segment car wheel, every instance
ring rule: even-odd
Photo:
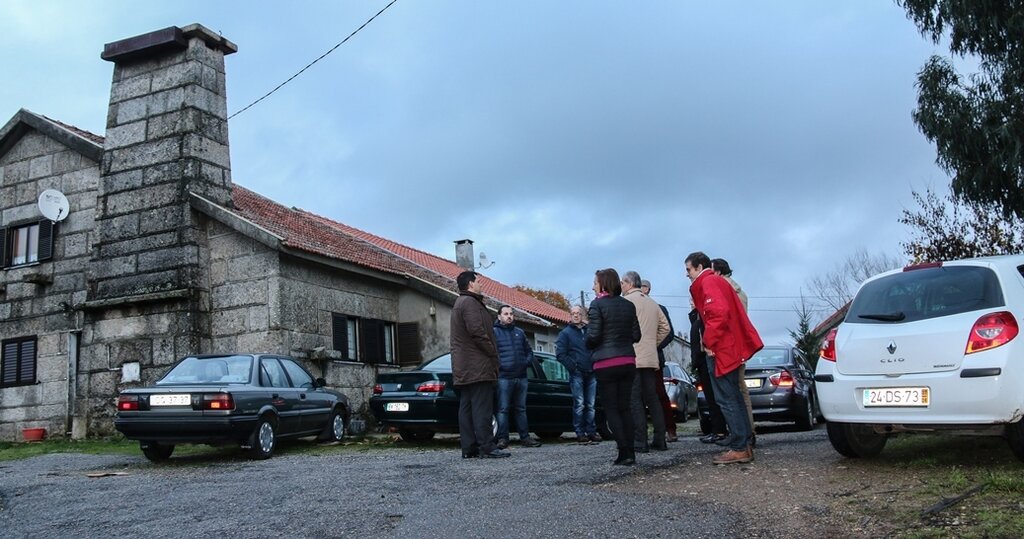
[[[271,457],[276,446],[276,426],[274,421],[268,417],[263,417],[259,419],[256,427],[253,432],[249,441],[250,448],[249,453],[250,457],[261,460],[266,459]]]
[[[606,419],[602,419],[602,420],[596,423],[596,429],[603,439],[610,440],[614,440],[614,434],[611,429]]]
[[[346,419],[343,410],[337,409],[333,411],[329,421],[325,426],[323,433],[317,439],[322,442],[337,442],[342,440],[346,432]]]
[[[1024,461],[1024,420],[1020,420],[1006,426],[1006,439],[1014,455],[1020,460]]]
[[[835,450],[844,456],[851,458],[870,458],[878,455],[886,444],[888,436],[875,432],[871,425],[828,422],[826,426],[829,440]]]
[[[162,444],[155,442],[144,442],[140,444],[140,448],[146,458],[152,462],[162,462],[167,460],[171,455],[175,447],[173,444]]]
[[[399,430],[399,435],[401,439],[409,443],[424,442],[428,441],[434,438],[435,432],[427,430],[413,429],[404,428]]]
[[[688,420],[688,405],[689,407],[688,397],[684,397],[683,401],[681,405],[678,409],[678,422],[686,423]]]
[[[809,394],[804,400],[804,405],[801,407],[800,414],[796,419],[796,424],[799,430],[806,431],[813,429],[815,425],[816,421],[813,402]]]

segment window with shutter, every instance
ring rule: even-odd
[[[36,383],[36,374],[37,370],[36,359],[36,352],[37,340],[35,336],[4,340],[0,346],[0,387],[5,387],[21,385],[28,385]]]
[[[53,255],[53,243],[56,225],[51,221],[45,219],[39,222],[38,241],[37,245],[38,251],[37,260],[42,261],[51,259]]]
[[[422,360],[418,323],[416,322],[410,322],[408,323],[398,323],[397,328],[398,352],[399,364],[403,366],[411,366],[418,365]]]
[[[55,226],[50,220],[42,220],[20,225],[7,227],[3,235],[2,250],[2,261],[4,267],[9,267],[29,264],[52,259],[54,242]]]
[[[6,267],[9,265],[8,254],[9,251],[7,247],[8,243],[8,239],[7,234],[8,228],[0,228],[0,267]]]
[[[370,319],[362,319],[360,326],[360,334],[362,345],[362,360],[368,363],[385,363],[385,353],[383,339],[383,329],[384,325],[383,321]]]

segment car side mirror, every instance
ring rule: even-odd
[[[326,381],[323,377],[317,377],[315,381],[316,383],[316,387],[326,387]]]

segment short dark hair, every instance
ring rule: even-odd
[[[699,266],[703,269],[711,269],[711,262],[709,257],[702,252],[698,251],[689,254],[685,259],[683,263],[688,263],[695,268]]]
[[[507,304],[504,304],[499,307],[498,312],[500,314],[502,310],[506,308],[510,309],[513,313],[514,315],[514,308],[511,306]]]
[[[727,261],[720,258],[716,258],[711,261],[712,270],[717,272],[725,276],[729,276],[733,273]]]
[[[616,270],[611,268],[597,270],[595,273],[598,284],[602,291],[606,292],[613,296],[621,296],[622,290],[619,276]]]
[[[478,276],[476,272],[467,270],[459,274],[457,278],[457,283],[459,291],[467,291],[469,283],[474,282]]]

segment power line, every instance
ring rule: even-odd
[[[397,1],[393,0],[365,22],[340,42],[320,56],[266,94],[228,117],[228,120],[244,112],[271,95],[297,77],[309,68],[330,54],[339,47],[360,31]]]
[[[795,312],[794,309],[763,309],[751,308],[747,310],[750,312]],[[827,308],[825,309],[806,309],[810,312],[828,312],[830,313],[835,312],[835,309]],[[686,309],[688,310],[693,308],[689,306],[663,305],[667,308]]]

